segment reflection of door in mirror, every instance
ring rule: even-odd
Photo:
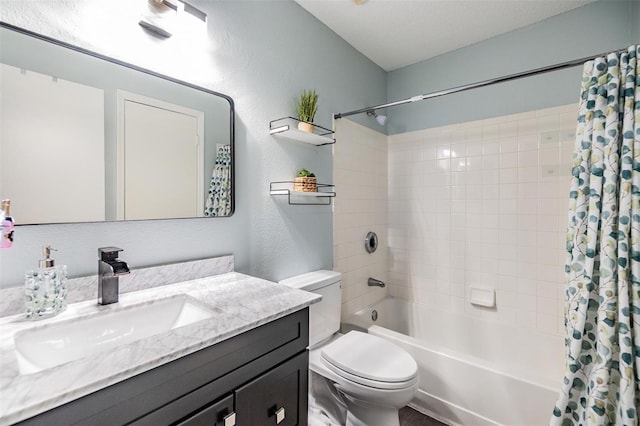
[[[118,219],[130,220],[197,217],[203,215],[204,197],[204,188],[203,145],[198,137],[204,133],[204,113],[181,106],[119,90],[118,98],[117,201]]]
[[[0,125],[0,193],[13,201],[13,214],[23,223],[55,223],[85,221],[101,221],[105,219],[104,130],[104,90],[7,65],[0,64],[1,79],[0,84],[0,109],[2,113]]]

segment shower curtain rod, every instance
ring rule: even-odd
[[[334,114],[334,119],[339,119],[348,116],[400,105],[424,100],[487,86],[536,75],[573,67],[584,64],[584,63],[597,57],[605,56],[613,52],[609,52],[598,55],[585,57],[568,61],[531,70],[491,79],[465,85],[458,86],[451,88],[426,94],[414,96],[406,99],[347,112]],[[622,49],[615,52],[617,53],[626,51],[626,49]]]

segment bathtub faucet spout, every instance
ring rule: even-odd
[[[385,283],[381,281],[370,277],[369,279],[368,277],[368,286],[376,286],[384,288],[385,287]]]

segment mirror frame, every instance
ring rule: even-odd
[[[59,225],[77,223],[107,223],[170,220],[197,219],[206,219],[227,218],[234,215],[236,203],[235,183],[235,105],[233,100],[230,96],[169,76],[123,61],[50,37],[1,21],[0,22],[0,28],[4,28],[65,48],[102,60],[137,71],[150,76],[160,78],[192,89],[201,91],[225,99],[229,104],[230,147],[231,155],[231,161],[230,190],[231,200],[230,213],[226,216],[198,216],[182,218],[142,219],[120,220],[112,220],[81,222],[65,222],[26,224],[16,223],[16,226],[55,225]]]

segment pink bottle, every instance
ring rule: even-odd
[[[13,244],[14,221],[10,214],[10,202],[9,198],[2,201],[2,207],[1,209],[3,212],[1,225],[2,233],[0,240],[0,248],[11,248]]]

